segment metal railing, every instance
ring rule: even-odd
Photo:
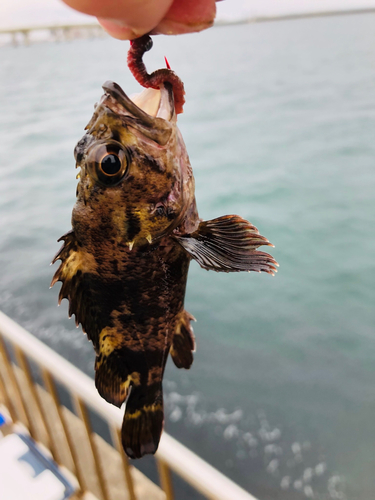
[[[205,497],[212,500],[256,500],[255,498],[165,432],[163,434],[155,458],[157,465],[162,492],[148,480],[147,493],[142,492],[137,483],[142,475],[129,462],[122,449],[121,440],[122,411],[106,402],[98,395],[92,379],[83,373],[0,311],[0,393],[13,421],[22,423],[35,441],[47,448],[56,462],[70,471],[77,479],[79,494],[91,493],[101,500],[119,499],[119,495],[114,496],[108,476],[108,468],[112,475],[116,459],[125,487],[125,498],[132,500],[162,498],[170,500],[175,499],[171,477],[171,470]],[[111,432],[112,448],[93,432],[89,412],[97,414],[108,426]],[[59,394],[58,386],[63,387],[69,394],[75,409],[75,414],[67,409],[62,403]],[[30,362],[37,365],[37,370],[31,369]],[[63,452],[64,447],[68,449],[69,458]],[[113,457],[109,469],[108,464],[109,456]],[[91,473],[86,469],[91,462]],[[91,485],[94,476],[96,487]],[[82,449],[87,450],[82,458]],[[38,384],[38,378],[43,382]]]

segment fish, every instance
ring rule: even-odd
[[[76,202],[72,214],[72,229],[58,240],[64,242],[52,262],[61,261],[51,283],[61,282],[59,305],[64,297],[69,300],[69,316],[75,315],[76,326],[80,325],[95,349],[95,385],[100,396],[117,407],[125,406],[121,435],[124,452],[133,459],[156,452],[164,425],[162,380],[169,353],[177,368],[191,368],[196,343],[191,323],[195,318],[183,308],[189,265],[193,259],[204,269],[225,272],[253,271],[274,274],[278,264],[270,255],[257,249],[271,244],[251,223],[237,215],[226,215],[210,220],[203,220],[198,216],[193,172],[182,136],[177,126],[177,115],[182,112],[185,99],[183,82],[168,66],[148,74],[142,58],[152,45],[152,39],[146,34],[132,43],[128,53],[128,65],[135,78],[145,89],[139,94],[129,98],[118,84],[108,80],[103,86],[104,94],[96,105],[84,135],[75,148],[76,167],[80,168]]]

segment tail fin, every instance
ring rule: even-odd
[[[126,408],[122,428],[122,443],[125,451],[128,456],[133,459],[140,458],[146,454],[154,454],[158,447],[164,423],[163,399],[161,383],[156,383],[152,386],[132,386]]]
[[[175,364],[178,368],[182,368],[189,369],[193,361],[193,353],[195,350],[195,340],[193,330],[189,322],[196,319],[191,314],[184,310],[183,311],[176,325],[176,329],[173,337],[170,352],[172,358]]]

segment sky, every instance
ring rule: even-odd
[[[285,14],[335,10],[342,10],[371,7],[375,8],[375,0],[225,0],[217,3],[218,19],[228,19],[233,20],[248,17],[271,16]],[[17,27],[36,25],[93,22],[94,18],[77,13],[58,0],[0,0],[0,28]]]

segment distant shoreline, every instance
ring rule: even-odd
[[[12,44],[15,45],[34,43],[38,41],[55,41],[70,40],[78,38],[93,38],[105,36],[109,36],[101,27],[97,22],[81,24],[56,24],[33,26],[23,26],[4,28],[0,28],[0,46]],[[297,20],[308,18],[344,16],[363,14],[375,14],[375,7],[369,8],[337,10],[301,13],[280,15],[274,16],[262,16],[231,20],[218,20],[214,22],[214,27],[281,21]]]
[[[225,20],[221,21],[221,20],[215,22],[214,26],[223,26],[235,24],[247,24],[264,22],[268,22],[290,20],[296,20],[306,18],[326,17],[341,16],[375,13],[375,7],[370,8],[352,9],[342,10],[322,11],[280,15],[274,16],[265,16],[253,17],[235,20],[231,21]]]

